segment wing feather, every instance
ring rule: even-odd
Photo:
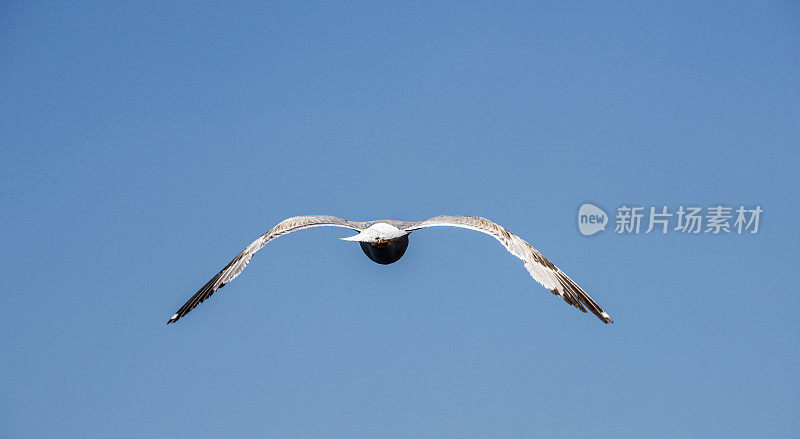
[[[278,237],[295,231],[313,227],[326,226],[343,227],[360,231],[364,226],[360,223],[348,221],[334,216],[314,215],[310,216],[301,216],[289,218],[281,222],[250,244],[218,273],[202,287],[168,320],[167,324],[173,323],[180,319],[201,303],[210,297],[214,293],[239,275],[251,260],[252,256],[268,242]]]
[[[611,318],[589,295],[568,276],[528,243],[521,238],[499,225],[485,218],[472,216],[452,215],[444,215],[411,224],[404,230],[411,231],[427,227],[448,226],[463,228],[477,231],[490,235],[496,239],[512,254],[522,260],[526,269],[535,280],[554,294],[562,297],[564,301],[585,313],[589,310],[605,323],[614,323]]]

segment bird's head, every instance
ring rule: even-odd
[[[353,236],[339,239],[347,241],[353,241],[364,242],[374,244],[380,244],[400,238],[409,234],[408,232],[386,223],[377,223],[363,230],[358,234]]]

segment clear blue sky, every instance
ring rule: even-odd
[[[0,271],[4,285],[0,310],[0,437],[23,437],[421,437],[798,437],[800,433],[800,330],[797,264],[800,146],[800,8],[794,2],[670,3],[560,4],[419,3],[391,6],[326,4],[84,3],[3,1],[0,7]],[[244,274],[175,325],[163,324],[177,308],[249,242],[287,216],[321,212],[357,220],[388,218],[415,220],[451,212],[489,217],[528,240],[581,284],[617,321],[613,326],[578,312],[533,282],[519,262],[488,236],[456,228],[415,231],[405,258],[389,267],[371,263],[341,228],[310,229],[275,240],[256,256]],[[588,238],[577,233],[576,211],[584,201],[612,210],[621,205],[762,205],[761,231],[755,235],[616,235],[610,230]]]

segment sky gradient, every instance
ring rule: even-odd
[[[0,316],[2,339],[0,430],[1,437],[308,437],[618,437],[800,437],[798,225],[800,146],[800,7],[790,2],[733,2],[721,8],[704,2],[586,4],[516,3],[304,4],[121,3],[10,2],[0,3],[0,271],[5,285]],[[386,218],[417,220],[447,213],[487,216],[524,238],[578,282],[616,321],[612,326],[577,311],[534,282],[518,261],[490,237],[466,230],[440,228],[415,231],[403,260],[385,267],[369,261],[344,229],[315,228],[275,239],[256,255],[242,275],[173,326],[164,323],[190,296],[250,242],[287,216],[325,213],[355,220]],[[758,235],[614,234],[613,226],[590,238],[578,233],[577,208],[588,201],[612,213],[618,206],[760,205],[764,210]]]

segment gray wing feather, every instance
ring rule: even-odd
[[[209,297],[216,291],[238,276],[244,269],[250,261],[253,255],[271,240],[288,233],[308,228],[323,226],[345,227],[359,231],[363,229],[363,223],[353,222],[332,216],[319,215],[293,217],[284,220],[250,244],[194,295],[168,320],[167,324],[176,322]]]
[[[455,215],[444,215],[411,224],[405,228],[406,232],[428,227],[447,226],[463,228],[477,231],[490,235],[496,239],[512,254],[522,260],[526,269],[535,280],[554,294],[561,296],[563,300],[585,313],[589,310],[605,323],[614,323],[610,317],[590,296],[567,275],[543,256],[542,254],[521,238],[496,223],[482,217]]]

